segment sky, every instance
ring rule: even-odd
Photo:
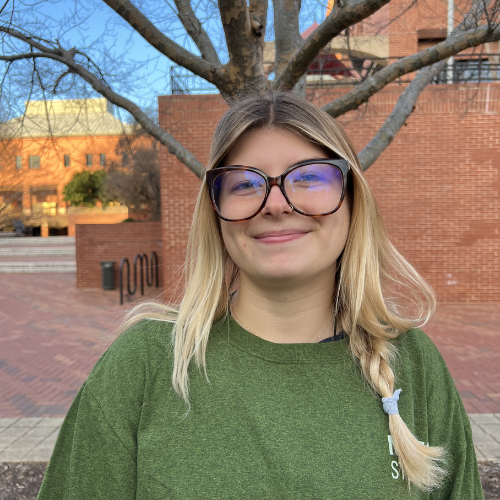
[[[157,95],[171,94],[170,83],[170,67],[173,63],[154,49],[136,32],[101,0],[17,0],[16,13],[18,26],[50,40],[59,39],[63,47],[67,49],[74,47],[81,49],[95,61],[99,67],[104,68],[113,90],[131,100],[143,108],[152,112],[156,109]],[[175,15],[175,8],[171,0],[138,0],[133,3],[163,31],[180,44],[197,54],[197,49],[187,35]],[[199,18],[205,20],[207,29],[222,61],[227,62],[227,55],[222,28],[214,0],[191,0]],[[324,18],[327,0],[303,0],[300,22],[302,32],[315,20],[320,21]],[[268,22],[268,30],[265,40],[273,40],[272,22]],[[6,11],[0,17],[0,21],[5,22]],[[127,113],[121,112],[121,117],[126,118]],[[272,21],[272,4],[269,15]],[[55,98],[65,98],[63,94]],[[64,87],[62,82],[59,89]]]

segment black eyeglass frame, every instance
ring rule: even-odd
[[[208,186],[212,205],[219,218],[229,222],[238,222],[250,219],[254,217],[262,210],[266,203],[272,187],[277,185],[290,207],[298,213],[305,216],[318,217],[333,214],[341,207],[346,193],[348,176],[350,169],[348,161],[344,159],[329,159],[316,159],[306,160],[295,164],[286,169],[280,176],[275,177],[271,177],[257,168],[240,165],[234,165],[222,167],[217,167],[206,172],[206,182]],[[342,175],[342,192],[340,200],[335,209],[326,213],[318,214],[307,214],[297,209],[290,201],[286,193],[284,186],[284,182],[287,175],[292,171],[298,168],[310,164],[325,164],[332,165],[339,169]],[[214,189],[214,182],[217,176],[225,172],[238,170],[251,171],[262,176],[266,183],[266,193],[261,205],[254,214],[248,217],[240,219],[229,219],[223,216],[219,211],[215,202]]]

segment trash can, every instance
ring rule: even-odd
[[[115,289],[114,276],[114,271],[115,261],[106,261],[104,262],[100,262],[101,266],[102,282],[102,288],[105,290],[111,290]]]

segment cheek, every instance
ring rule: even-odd
[[[223,221],[221,219],[221,231],[223,242],[231,258],[236,262],[238,260],[238,255],[242,254],[244,255],[247,248],[247,243],[244,239],[244,230],[243,223],[239,223]]]
[[[327,217],[332,217],[330,220],[326,221],[325,228],[325,232],[329,235],[328,237],[329,245],[335,249],[336,253],[340,254],[343,250],[347,241],[350,225],[350,210],[348,204],[343,204],[339,211]]]

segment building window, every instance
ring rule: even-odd
[[[70,167],[71,162],[70,155],[66,154],[65,156],[64,154],[64,167]]]
[[[57,211],[57,204],[58,200],[57,187],[53,186],[38,186],[30,188],[31,199],[32,213],[36,213],[48,215],[56,215]]]
[[[40,156],[29,156],[29,168],[32,169],[39,169],[40,167]]]
[[[22,156],[16,156],[15,160],[16,168],[19,169],[17,170],[22,169]]]
[[[93,159],[92,154],[87,154],[86,157],[86,166],[88,167],[92,167],[93,165]]]
[[[106,155],[104,154],[100,154],[100,166],[105,166],[106,164]]]

